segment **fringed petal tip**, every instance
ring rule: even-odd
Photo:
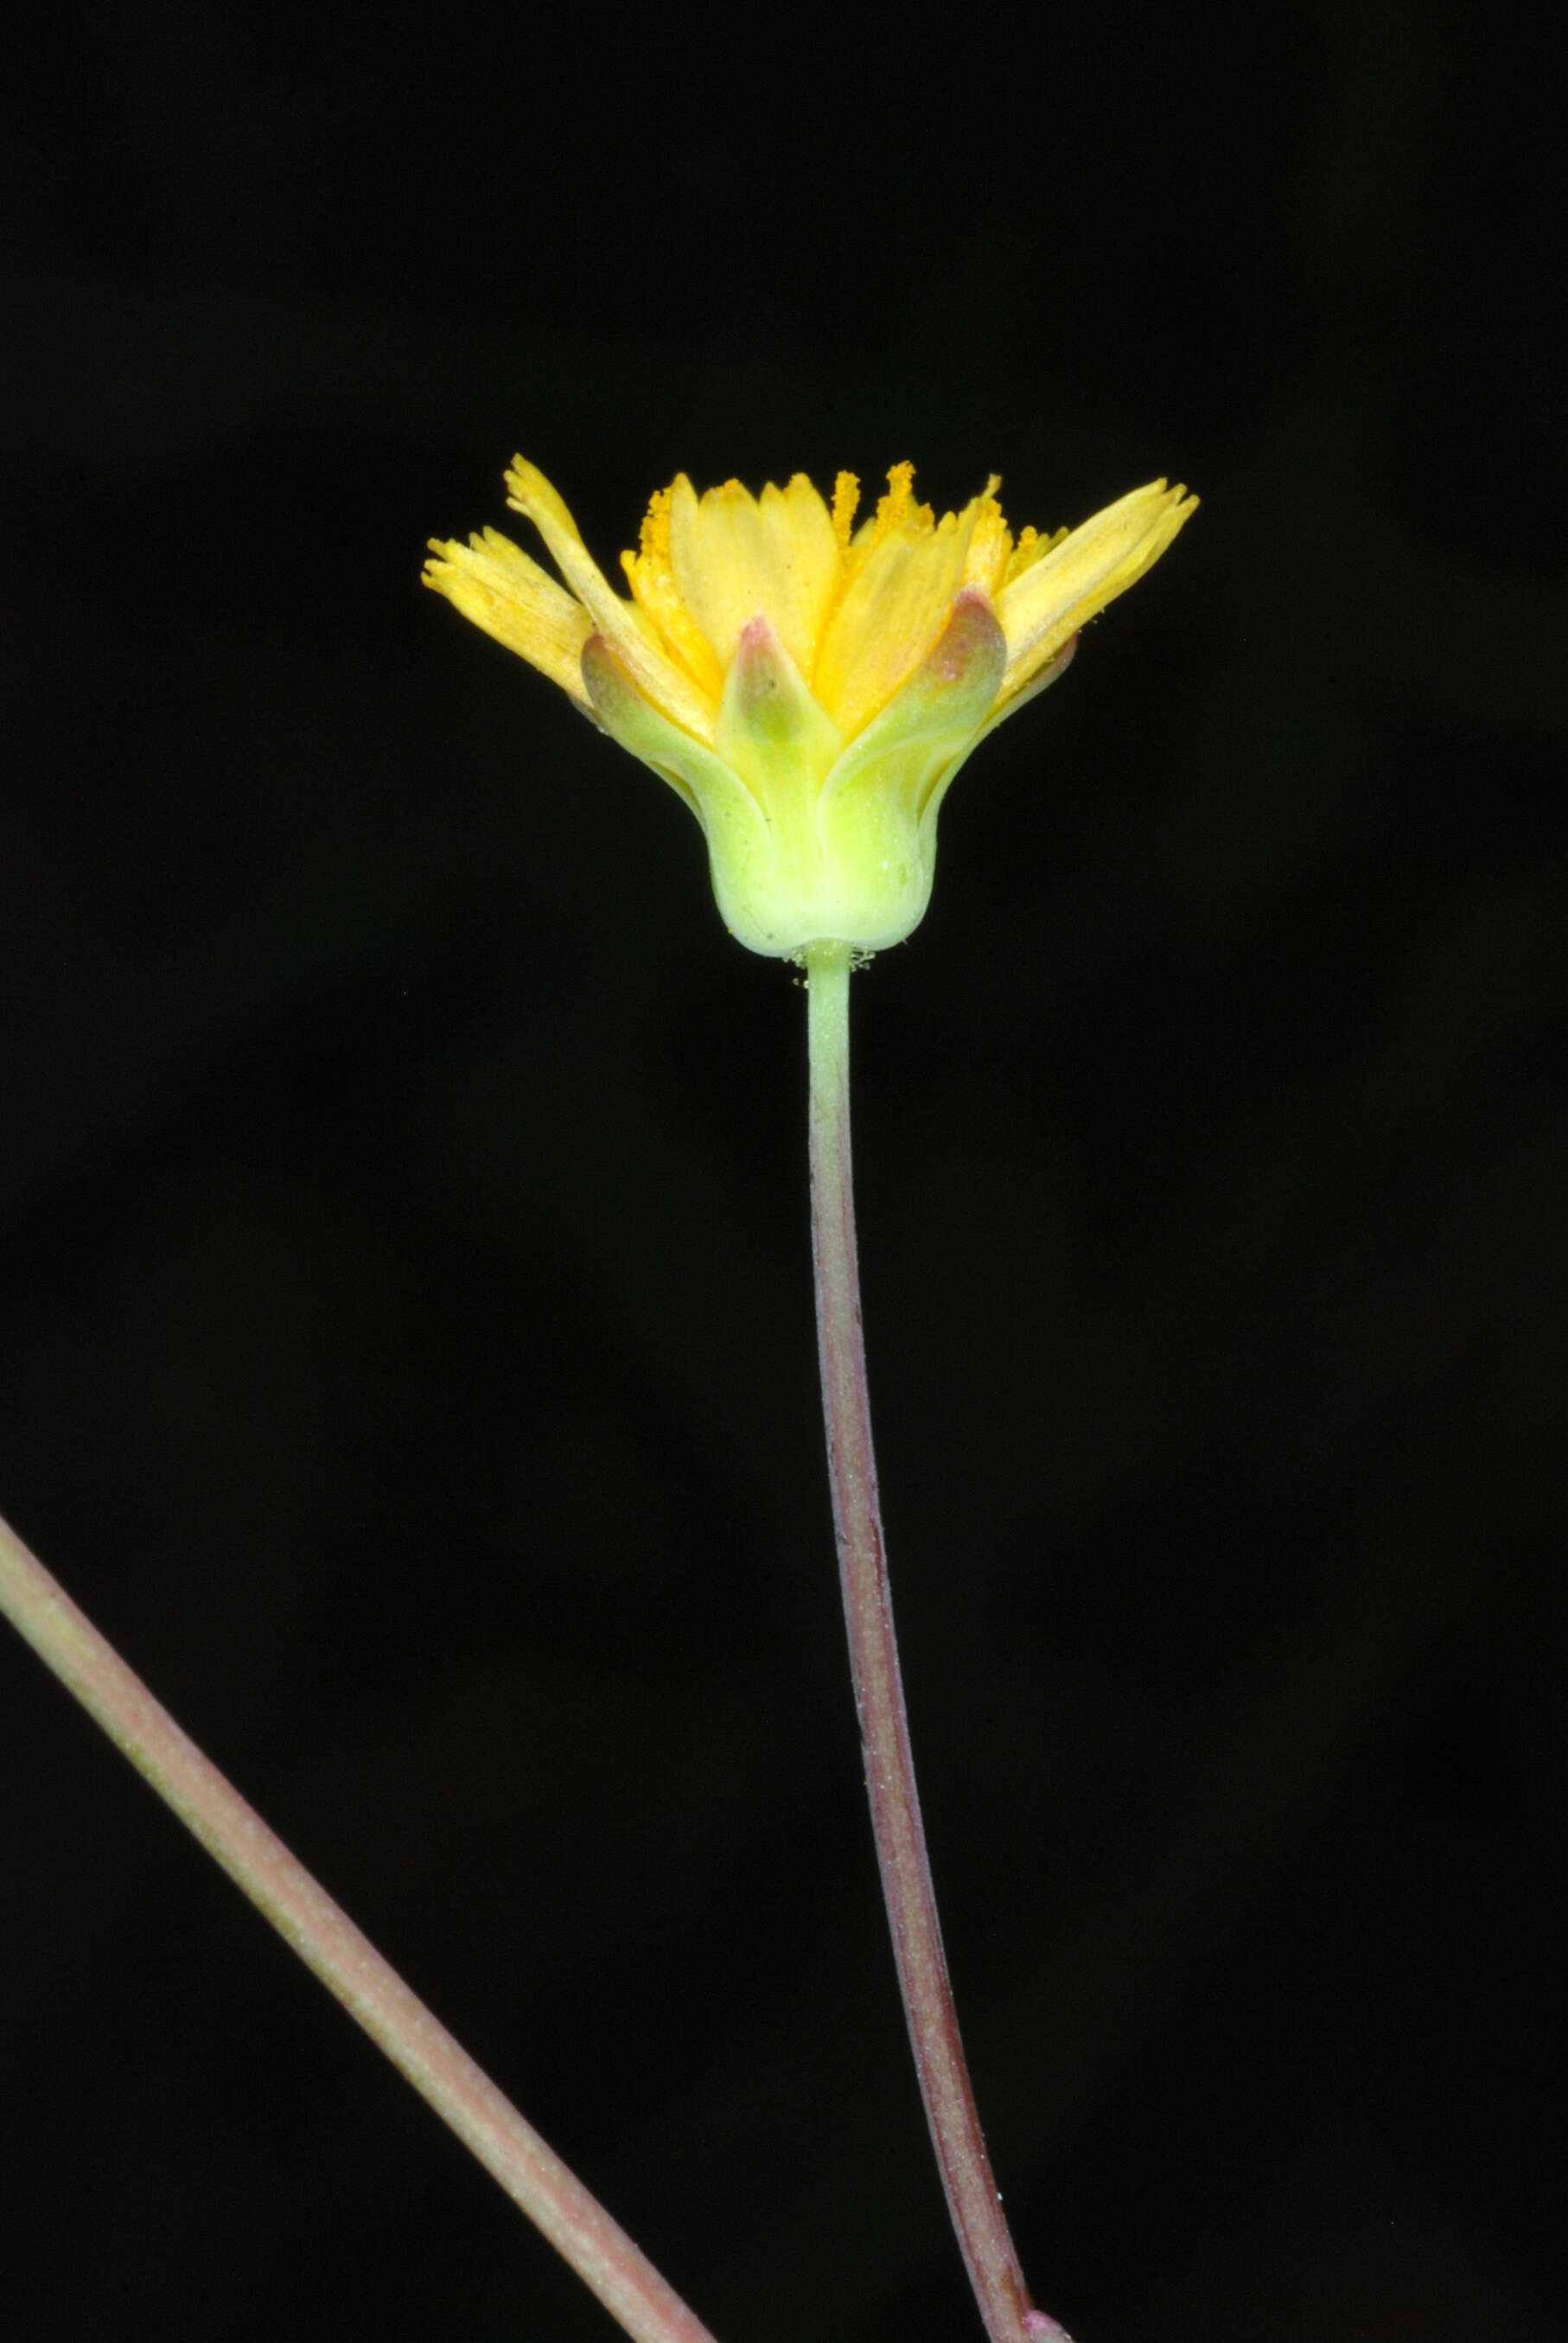
[[[712,702],[674,660],[643,611],[614,592],[590,555],[563,499],[538,468],[518,456],[506,473],[509,505],[533,521],[572,595],[641,691],[653,699],[668,717],[699,739],[711,739]]]
[[[455,541],[429,540],[430,558],[424,566],[421,582],[446,597],[460,613],[558,684],[585,714],[590,708],[580,673],[581,649],[589,630],[589,619],[578,602],[518,547],[492,529],[463,545]]]
[[[1008,637],[1009,657],[998,701],[1001,708],[1018,699],[1072,635],[1140,578],[1165,550],[1199,503],[1183,487],[1158,479],[1127,494],[1052,544],[1050,550],[1004,586],[998,598],[998,611]]]

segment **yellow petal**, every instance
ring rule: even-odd
[[[672,484],[670,512],[670,561],[678,593],[723,671],[729,667],[742,627],[763,608],[762,581],[768,564],[757,508],[749,494],[736,480],[699,498],[685,473]]]
[[[467,545],[431,540],[431,551],[438,558],[426,564],[423,581],[447,598],[459,611],[560,686],[585,713],[591,709],[580,672],[580,652],[592,628],[583,608],[520,548],[491,528]]]
[[[1053,545],[1050,550],[1012,577],[998,596],[997,611],[1008,640],[1008,659],[998,699],[999,709],[1024,689],[1082,625],[1138,579],[1161,554],[1198,504],[1180,485],[1171,488],[1161,479],[1127,495]]]
[[[849,555],[865,550],[829,627],[818,660],[814,689],[849,740],[896,694],[921,660],[944,623],[964,577],[966,560],[985,498],[977,498],[958,516],[949,514],[933,528],[928,508],[913,508],[904,467],[896,467],[875,523],[857,532]]]
[[[831,521],[819,496],[804,476],[796,476],[785,492],[769,484],[759,501],[734,480],[698,498],[686,475],[680,475],[669,493],[669,553],[676,588],[722,669],[729,669],[742,629],[759,614],[768,618],[804,675],[811,673],[821,623],[838,581],[839,553]]]
[[[782,492],[769,483],[763,490],[759,508],[764,534],[770,552],[776,600],[768,606],[768,613],[802,674],[809,679],[814,670],[822,631],[838,588],[841,557],[834,525],[821,496],[806,475],[797,473]]]
[[[635,684],[672,719],[701,740],[711,739],[713,703],[672,660],[644,615],[614,593],[589,556],[568,508],[547,478],[519,456],[506,475],[511,506],[533,520],[567,582]]]

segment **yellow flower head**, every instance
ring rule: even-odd
[[[1131,492],[1071,532],[1011,534],[1001,518],[995,478],[959,513],[941,517],[914,500],[911,465],[895,465],[875,514],[854,528],[859,482],[839,473],[830,507],[803,474],[755,497],[734,480],[699,498],[685,474],[652,498],[637,552],[622,555],[629,601],[608,585],[556,490],[519,457],[507,475],[510,505],[535,523],[567,586],[491,528],[463,544],[434,541],[425,579],[477,623],[560,685],[579,708],[668,782],[696,813],[707,837],[716,896],[727,925],[751,950],[787,957],[820,940],[871,950],[903,940],[921,919],[931,891],[937,814],[949,783],[978,739],[1063,671],[1082,625],[1148,569],[1197,503],[1162,480]]]

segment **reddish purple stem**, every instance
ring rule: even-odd
[[[878,1858],[913,2052],[937,2159],[959,2242],[991,2343],[1032,2343],[1060,2329],[1033,2309],[990,2169],[962,2047],[934,1898],[912,1762],[896,1643],[872,1443],[859,1300],[849,1138],[848,1016],[849,955],[843,947],[823,945],[808,952],[811,1080],[810,1133],[814,1260],[819,1351],[834,1517],[854,1684]]]

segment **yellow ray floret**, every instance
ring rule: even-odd
[[[998,698],[1000,710],[1054,658],[1074,633],[1145,573],[1173,538],[1198,503],[1180,484],[1171,488],[1162,478],[1131,492],[1070,533],[1064,532],[1001,588],[995,606],[1008,642],[1008,658]]]
[[[582,648],[592,629],[592,621],[582,605],[516,545],[488,527],[467,545],[431,540],[431,551],[438,558],[427,565],[425,580],[445,594],[464,615],[539,669],[587,711],[589,705],[580,669]]]
[[[684,473],[673,483],[668,511],[670,567],[678,596],[710,649],[721,674],[729,670],[742,628],[759,612],[769,617],[803,675],[809,679],[815,668],[821,628],[838,588],[841,557],[832,521],[820,496],[804,475],[796,474],[783,492],[770,483],[757,499],[736,480],[698,498]]]
[[[569,511],[550,483],[527,460],[518,456],[506,476],[510,505],[534,521],[565,579],[636,685],[672,718],[702,739],[711,737],[712,709],[709,696],[696,689],[668,653],[652,624],[612,591],[587,550]]]

